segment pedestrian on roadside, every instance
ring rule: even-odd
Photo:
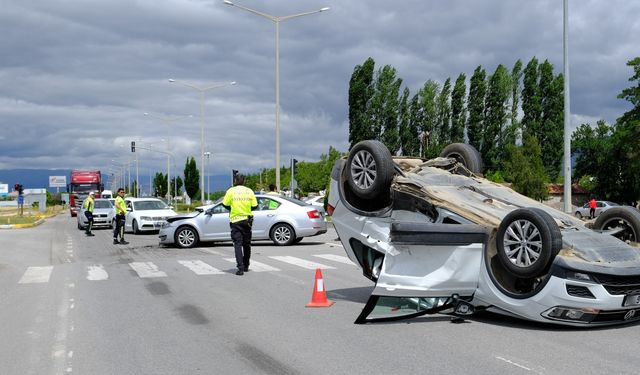
[[[596,198],[592,196],[591,200],[589,202],[589,209],[590,207],[589,215],[590,219],[596,218],[595,217],[595,213],[597,205],[597,203],[595,199]]]
[[[95,199],[95,194],[93,191],[89,193],[88,197],[84,200],[83,205],[84,214],[87,219],[87,226],[85,232],[86,236],[94,236],[91,231],[92,231],[92,226],[94,222],[93,215],[95,204],[94,197]]]
[[[270,184],[269,187],[269,192],[266,193],[269,195],[280,195],[276,190],[276,186],[274,184]]]
[[[233,180],[234,186],[227,190],[223,199],[222,205],[229,210],[229,215],[231,236],[234,246],[236,262],[238,270],[235,275],[242,275],[249,270],[251,251],[251,245],[252,227],[253,219],[252,210],[257,208],[257,200],[253,191],[244,186],[245,178],[243,174],[235,174]]]
[[[123,188],[119,188],[117,192],[117,196],[114,203],[115,207],[116,214],[115,218],[116,224],[113,234],[113,244],[128,244],[124,237],[124,232],[126,209],[126,205],[124,200],[124,196],[125,192]],[[118,242],[118,237],[121,239]]]

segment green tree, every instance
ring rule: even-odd
[[[372,131],[375,138],[381,141],[385,144],[393,155],[398,151],[399,147],[398,112],[399,114],[399,91],[402,83],[401,79],[397,78],[395,69],[389,65],[386,65],[376,73],[373,94],[371,98],[368,114],[369,121],[372,127]]]
[[[511,91],[510,124],[506,127],[502,138],[506,147],[509,145],[515,145],[519,132],[519,125],[518,117],[519,101],[521,93],[521,89],[520,82],[522,78],[522,62],[519,58],[514,65],[511,72]]]
[[[523,132],[527,132],[538,138],[541,133],[540,128],[540,123],[542,115],[542,103],[540,94],[538,61],[534,56],[524,69],[524,74],[522,96],[522,105],[523,115],[522,124]]]
[[[185,167],[183,172],[184,178],[184,182],[185,190],[187,194],[191,199],[195,199],[196,195],[199,191],[199,187],[200,177],[199,172],[197,168],[196,162],[194,156],[186,159]]]
[[[507,150],[509,157],[504,160],[505,174],[505,179],[513,183],[513,189],[522,194],[534,199],[541,201],[547,199],[548,195],[548,189],[545,183],[547,179],[541,156],[541,148],[536,138],[528,134],[524,134],[524,146],[509,146]]]
[[[157,172],[153,178],[153,182],[154,196],[159,197],[165,197],[167,194],[167,175],[160,172]]]
[[[350,80],[348,97],[349,113],[349,136],[350,148],[360,141],[375,138],[371,128],[368,117],[368,108],[371,97],[373,93],[373,82],[375,63],[370,56],[363,64],[355,67]]]
[[[451,93],[451,79],[447,78],[445,81],[437,99],[437,112],[436,127],[435,131],[436,135],[436,142],[441,145],[448,145],[451,141],[450,133],[452,112],[450,101]]]
[[[489,79],[489,84],[488,91],[486,96],[485,109],[486,116],[484,120],[484,130],[482,134],[482,143],[481,152],[486,170],[496,170],[498,166],[498,156],[503,154],[502,147],[504,147],[504,141],[499,137],[503,134],[502,130],[507,121],[508,115],[506,110],[508,101],[510,94],[510,76],[506,68],[500,64]]]
[[[421,157],[430,157],[434,148],[437,117],[437,98],[439,94],[439,84],[432,80],[428,80],[419,92],[419,107],[417,108],[418,112],[415,116],[419,121],[418,131],[423,134],[422,151]]]
[[[484,127],[485,104],[486,90],[486,71],[479,65],[475,70],[470,80],[470,85],[468,101],[468,114],[467,133],[470,144],[479,150],[481,149],[482,135]]]
[[[181,177],[177,176],[178,177],[173,177],[171,180],[170,189],[171,187],[171,195],[173,196],[177,196],[181,194],[181,189],[183,185],[183,181]]]
[[[547,173],[551,180],[555,181],[559,178],[562,166],[563,159],[564,127],[564,78],[562,74],[553,77],[553,66],[545,60],[541,67],[541,89],[543,89],[542,78],[546,75],[545,71],[549,69],[551,80],[549,84],[549,88],[543,90],[544,94],[542,97],[542,107],[543,111],[541,121],[541,128],[542,136],[541,141],[543,162]]]
[[[456,81],[451,96],[451,122],[450,141],[453,143],[460,143],[464,141],[464,129],[466,121],[466,110],[465,106],[466,88],[466,75],[461,72]]]
[[[414,127],[413,126],[411,112],[411,104],[409,100],[410,90],[405,87],[405,88],[399,102],[399,137],[401,154],[406,156],[415,155],[419,146],[417,142],[417,135]]]

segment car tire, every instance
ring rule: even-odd
[[[607,231],[615,228],[622,229],[613,236],[623,241],[640,242],[640,211],[632,207],[622,207],[612,207],[603,212],[602,211],[593,224],[593,229]]]
[[[199,241],[199,237],[197,231],[193,228],[189,226],[183,226],[178,229],[175,233],[174,238],[175,244],[180,248],[191,248],[195,246]]]
[[[391,154],[386,146],[382,142],[371,140],[366,140],[358,143],[351,149],[347,161],[347,178],[350,189],[360,198],[371,200],[376,199],[388,193],[394,173],[394,167]]]
[[[473,146],[462,143],[453,143],[444,148],[440,155],[442,157],[449,158],[453,158],[463,165],[470,171],[475,174],[481,174],[483,171],[483,164],[481,156],[477,150]]]
[[[137,222],[136,220],[133,220],[132,225],[132,233],[136,235],[140,233]]]
[[[295,233],[293,229],[290,225],[283,223],[278,223],[272,227],[270,233],[270,237],[276,246],[287,246],[292,244],[296,239]]]
[[[543,210],[535,208],[521,208],[513,211],[507,215],[499,225],[496,237],[496,242],[498,258],[503,267],[513,275],[520,278],[534,278],[545,273],[562,246],[562,236],[555,220]]]
[[[581,219],[583,218],[582,214],[578,211],[576,211],[575,216],[576,218]]]

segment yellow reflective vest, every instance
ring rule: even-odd
[[[126,214],[126,205],[124,199],[121,197],[119,196],[115,198],[115,210],[117,215],[122,215]]]
[[[229,214],[230,222],[233,223],[248,219],[252,214],[252,207],[257,207],[257,200],[252,190],[242,185],[238,185],[227,190],[223,199],[222,204],[231,208]]]
[[[94,207],[94,203],[95,205],[93,198],[90,196],[89,196],[84,200],[83,205],[83,207],[84,211],[88,211],[92,213],[93,213]]]

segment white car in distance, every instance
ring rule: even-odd
[[[127,212],[125,222],[125,231],[137,234],[146,231],[159,231],[166,223],[166,218],[178,215],[173,209],[160,199],[154,198],[126,198],[125,202],[127,206]]]

